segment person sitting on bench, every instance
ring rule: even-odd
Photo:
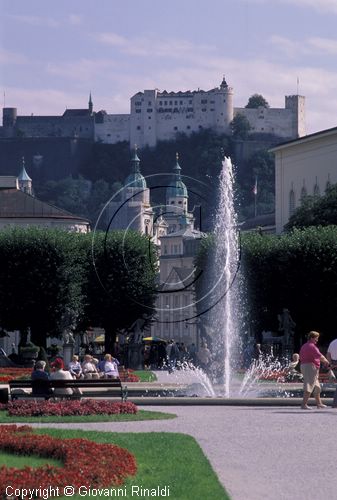
[[[50,377],[51,380],[68,380],[73,381],[73,378],[69,371],[65,371],[64,368],[64,364],[62,359],[60,358],[56,358],[54,362],[52,363],[54,370],[51,374]],[[69,388],[55,388],[54,393],[55,396],[69,396],[73,394],[73,389]]]
[[[35,365],[31,375],[32,385],[32,394],[37,395],[45,395],[52,394],[53,390],[50,387],[50,379],[49,375],[45,370],[46,362],[42,360],[38,360]]]
[[[119,378],[119,374],[118,369],[119,361],[115,358],[113,358],[110,354],[106,354],[104,357],[105,362],[104,363],[103,370],[103,374],[104,378],[108,378],[117,379]]]
[[[82,364],[82,371],[85,379],[98,379],[99,375],[95,365],[93,361],[93,357],[89,354],[84,355],[84,360]]]

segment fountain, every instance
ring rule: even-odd
[[[226,397],[230,396],[232,373],[233,352],[239,338],[237,318],[238,308],[240,303],[236,279],[238,270],[239,254],[237,223],[234,207],[233,182],[234,182],[232,164],[230,158],[225,157],[222,163],[222,168],[219,179],[219,192],[218,207],[215,219],[214,235],[215,239],[215,251],[213,267],[211,274],[212,301],[215,305],[210,313],[215,336],[212,340],[211,353],[216,366],[212,374],[213,382],[220,384],[220,392]]]

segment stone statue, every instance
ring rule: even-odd
[[[278,330],[283,333],[284,341],[284,345],[289,345],[293,343],[294,333],[294,329],[295,331],[296,324],[293,320],[288,309],[287,308],[283,308],[282,313],[278,315],[279,326]]]

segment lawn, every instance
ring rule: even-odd
[[[28,459],[27,456],[21,456],[8,453],[5,452],[1,453],[0,451],[0,467],[5,464],[7,468],[8,467],[24,468],[25,466],[36,467],[40,467],[48,463],[49,465],[57,467],[62,467],[62,462],[58,460],[54,459],[48,459],[36,456],[30,456]]]
[[[127,414],[105,415],[72,416],[56,416],[34,417],[26,417],[8,416],[6,411],[0,411],[0,424],[17,423],[77,423],[100,422],[114,422],[133,421],[150,420],[169,419],[177,417],[175,414],[152,411],[139,410],[137,414]]]
[[[157,378],[155,374],[153,372],[144,370],[135,370],[133,373],[138,376],[140,380],[138,381],[143,382],[153,382],[157,380]]]
[[[127,498],[132,498],[132,486],[142,488],[159,488],[169,487],[169,498],[176,500],[192,500],[199,499],[228,500],[229,498],[196,441],[191,436],[173,433],[112,433],[88,431],[55,429],[38,429],[37,432],[41,434],[46,433],[58,438],[84,438],[103,443],[113,443],[126,448],[136,456],[139,471],[135,477],[127,480],[121,490],[125,489]],[[72,500],[79,500],[81,496],[72,496]],[[145,495],[141,497],[149,499],[154,497]]]

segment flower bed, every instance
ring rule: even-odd
[[[0,383],[7,383],[12,380],[24,377],[30,377],[32,370],[32,368],[15,368],[9,367],[11,368],[0,368]]]
[[[0,449],[6,452],[22,455],[36,455],[42,457],[57,459],[63,461],[64,467],[46,465],[37,468],[27,467],[20,469],[16,468],[0,467],[0,496],[4,498],[8,485],[14,489],[34,489],[33,498],[43,498],[43,489],[52,487],[54,491],[54,496],[63,496],[63,488],[67,485],[72,485],[75,489],[81,486],[102,488],[103,487],[121,485],[127,476],[135,474],[137,469],[135,457],[130,452],[115,445],[98,443],[84,439],[59,439],[46,435],[40,435],[34,434],[30,426],[2,425],[0,429]],[[59,487],[59,494],[56,493]]]
[[[132,372],[134,372],[134,370],[130,369],[125,369],[121,368],[123,369],[119,369],[119,376],[121,381],[124,382],[139,382],[140,380],[140,378]]]
[[[104,414],[108,415],[123,414],[136,414],[138,410],[137,406],[131,402],[115,402],[100,400],[87,399],[79,401],[61,401],[57,402],[41,400],[37,401],[25,400],[9,402],[6,404],[0,404],[0,410],[7,410],[9,416],[32,416],[36,417],[45,416],[79,416]]]

